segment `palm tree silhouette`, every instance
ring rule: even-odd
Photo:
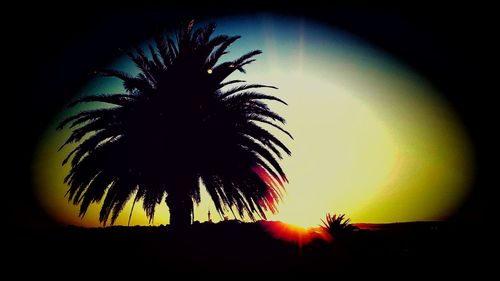
[[[287,179],[276,158],[282,159],[282,151],[290,155],[289,149],[277,138],[260,125],[272,126],[292,138],[278,123],[285,124],[285,120],[271,110],[263,101],[270,100],[286,104],[282,99],[253,91],[258,88],[276,88],[272,86],[256,84],[246,84],[241,80],[224,81],[235,70],[245,72],[243,67],[252,62],[261,51],[252,51],[235,60],[217,64],[218,60],[227,52],[227,48],[240,37],[223,35],[212,36],[216,24],[211,24],[193,31],[193,21],[181,26],[176,33],[176,41],[162,35],[155,36],[155,43],[148,46],[150,54],[139,48],[132,52],[124,51],[140,70],[136,77],[117,70],[101,70],[97,74],[122,79],[126,93],[107,94],[84,97],[72,103],[103,102],[113,106],[79,112],[60,123],[59,129],[69,125],[73,132],[61,147],[76,142],[76,147],[68,154],[63,163],[71,162],[71,169],[64,181],[70,186],[67,192],[69,201],[80,207],[79,215],[83,217],[91,203],[100,202],[103,198],[99,219],[105,226],[110,215],[113,224],[126,203],[134,196],[133,205],[143,199],[143,207],[150,221],[154,219],[155,207],[164,197],[170,212],[170,225],[175,226],[186,226],[192,222],[193,204],[200,202],[200,184],[203,183],[219,214],[229,211],[241,217],[247,215],[250,219],[265,218],[264,210],[275,212],[277,203],[282,195],[283,184]]]

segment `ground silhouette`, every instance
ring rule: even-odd
[[[322,239],[314,239],[303,245],[274,238],[261,223],[243,223],[236,220],[217,223],[197,223],[183,230],[172,229],[168,226],[150,227],[124,227],[120,226],[101,228],[66,227],[44,231],[38,230],[34,235],[18,237],[19,244],[13,245],[13,258],[33,266],[52,268],[59,273],[80,270],[84,273],[108,273],[125,274],[129,272],[142,271],[167,276],[175,272],[191,272],[220,274],[234,272],[303,273],[322,272],[331,273],[382,276],[404,273],[435,273],[453,275],[477,271],[479,265],[486,267],[488,263],[482,254],[488,245],[481,238],[480,225],[445,222],[424,222],[375,225],[359,224],[360,228],[341,240],[326,241]],[[266,222],[263,224],[282,224],[279,222]]]

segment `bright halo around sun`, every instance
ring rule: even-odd
[[[217,33],[243,36],[232,47],[226,59],[237,57],[250,50],[260,49],[264,52],[256,61],[247,67],[247,74],[237,74],[232,77],[254,83],[274,85],[280,89],[264,91],[286,101],[290,105],[272,104],[272,108],[287,119],[286,129],[293,134],[294,140],[280,137],[292,151],[292,155],[281,162],[290,182],[286,187],[286,194],[278,207],[279,214],[269,215],[269,219],[306,227],[319,225],[327,213],[344,213],[355,222],[379,223],[444,219],[454,212],[466,198],[472,176],[473,164],[472,150],[465,131],[451,107],[429,83],[401,63],[358,38],[335,29],[312,22],[306,19],[261,15],[255,16],[214,19],[218,26]],[[51,215],[61,223],[90,226],[98,226],[99,205],[92,206],[83,220],[79,218],[77,207],[69,204],[64,196],[67,188],[62,181],[68,170],[60,165],[67,151],[56,152],[70,131],[57,132],[55,127],[59,120],[82,108],[63,111],[47,130],[39,145],[33,164],[34,177],[41,203]],[[96,78],[82,91],[81,95],[121,92],[120,82],[107,78]],[[201,204],[195,208],[195,220],[206,221],[209,209],[214,215],[215,209],[207,194],[203,191]],[[168,224],[168,208],[163,203],[158,206],[153,225]],[[148,221],[141,208],[135,208],[130,225],[147,225]],[[125,71],[134,71],[130,63],[121,58],[112,66]],[[131,206],[130,202],[117,220],[117,225],[126,225]],[[214,222],[222,218],[212,215]]]

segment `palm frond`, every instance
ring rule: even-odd
[[[135,89],[146,92],[150,90],[151,90],[151,86],[149,82],[143,79],[138,78],[130,76],[130,75],[122,71],[116,70],[105,70],[107,69],[96,72],[99,74],[106,77],[115,77],[123,81],[124,88],[130,93],[134,91]]]
[[[243,83],[247,81],[244,80],[229,80],[231,81],[224,82],[219,84],[218,89],[222,88],[228,85],[238,83]]]
[[[100,95],[86,96],[79,99],[73,102],[68,105],[70,107],[75,105],[79,103],[90,102],[100,102],[112,104],[121,106],[126,105],[133,101],[137,99],[138,98],[128,94],[102,94]]]
[[[252,115],[252,114],[248,116],[248,120],[261,122],[271,126],[286,134],[286,135],[292,139],[294,139],[292,135],[288,131],[284,129],[280,126],[272,122],[271,122],[264,118],[259,115]]]
[[[277,87],[268,85],[254,84],[247,85],[245,84],[246,85],[241,85],[228,90],[222,93],[220,97],[223,99],[240,92],[245,90],[259,88],[265,88],[278,89]],[[268,97],[271,99],[277,100],[285,104],[285,105],[287,104],[283,101],[279,99],[274,97],[261,94],[252,92],[248,92],[248,93],[252,93],[258,95],[262,95]]]
[[[229,46],[241,37],[239,36],[233,36],[231,37],[227,36],[223,36],[221,35],[211,40],[207,45],[209,48],[213,48],[216,46],[220,45],[216,50],[211,53],[209,58],[206,60],[205,67],[208,68],[213,68],[217,62],[221,57],[223,55],[227,53],[226,51]]]

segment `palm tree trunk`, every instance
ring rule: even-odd
[[[193,202],[190,196],[186,195],[179,195],[169,194],[166,199],[166,203],[169,208],[170,216],[170,224],[172,227],[179,228],[185,227],[191,225],[192,221]]]

